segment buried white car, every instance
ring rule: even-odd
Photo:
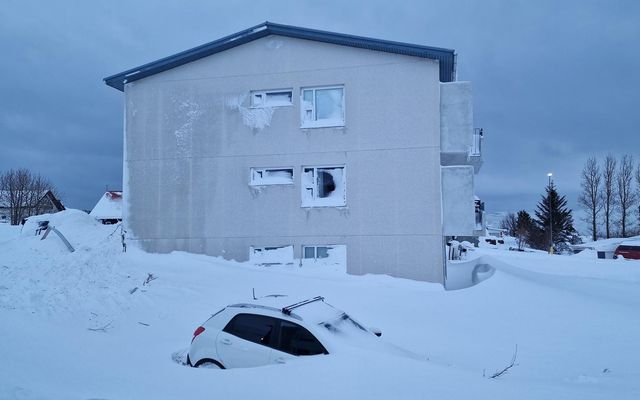
[[[193,367],[224,368],[254,367],[265,365],[282,363],[299,356],[314,356],[332,353],[340,341],[355,341],[360,343],[375,340],[382,334],[377,329],[368,329],[343,312],[324,302],[324,298],[319,296],[292,304],[283,296],[278,295],[260,299],[253,302],[230,305],[217,312],[195,330],[187,358],[187,363]]]

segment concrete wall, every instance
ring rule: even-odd
[[[474,167],[468,166],[448,166],[442,167],[442,191],[443,213],[443,233],[447,236],[473,236],[475,228],[474,193]]]
[[[441,119],[441,150],[443,153],[443,165],[465,164],[468,151],[473,139],[473,115],[471,82],[451,82],[449,83],[442,83],[440,87],[441,101],[440,105]],[[460,155],[464,156],[461,160],[455,159],[448,161],[447,157],[459,157]]]
[[[164,252],[179,250],[217,255],[241,261],[248,260],[250,246],[294,245],[295,257],[300,257],[302,244],[347,244],[348,272],[355,274],[380,273],[441,283],[443,259],[440,190],[440,89],[437,65],[435,61],[283,37],[270,36],[126,85],[125,90],[125,196],[128,204],[125,217],[131,239],[139,241],[147,251]],[[347,207],[336,208],[301,208],[300,174],[302,166],[346,165]],[[300,129],[300,87],[344,84],[346,125],[340,128]],[[255,187],[248,186],[250,167],[294,167],[294,185]],[[250,109],[249,94],[251,90],[293,88],[293,105],[268,109]]]

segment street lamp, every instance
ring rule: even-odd
[[[553,254],[553,250],[552,225],[552,206],[551,201],[552,201],[550,193],[549,194],[549,228],[550,232],[549,243],[549,254]],[[551,188],[553,174],[550,171],[547,175],[549,180],[549,188]]]

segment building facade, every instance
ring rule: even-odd
[[[189,251],[262,264],[290,263],[344,256],[349,274],[376,273],[443,283],[446,275],[444,244],[446,236],[471,236],[475,229],[473,178],[480,164],[479,144],[475,150],[470,83],[455,81],[455,57],[452,51],[266,23],[239,33],[159,61],[106,78],[107,84],[125,93],[124,198],[123,216],[129,238],[149,252]]]

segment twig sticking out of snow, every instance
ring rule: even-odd
[[[517,366],[516,362],[517,354],[517,343],[515,346],[515,350],[511,360],[510,364],[506,366],[506,367],[499,371],[497,371],[492,375],[488,378],[494,379],[499,377],[508,372],[508,370],[515,366]]]
[[[151,273],[148,273],[148,275],[144,282],[143,281],[143,286],[149,285],[150,282],[158,278]]]
[[[111,326],[111,322],[108,323],[102,327],[96,328],[86,328],[91,331],[102,332],[106,332]]]

